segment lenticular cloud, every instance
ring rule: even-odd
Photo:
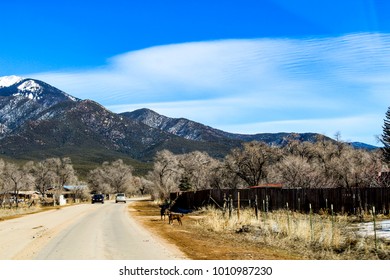
[[[268,38],[244,40],[226,40],[177,44],[158,46],[118,55],[107,60],[107,64],[97,68],[79,71],[60,71],[53,73],[40,73],[29,76],[43,80],[77,97],[92,99],[108,107],[125,109],[125,104],[170,104],[171,108],[187,105],[186,112],[192,112],[191,104],[209,103],[210,113],[203,116],[211,126],[210,117],[220,120],[224,118],[228,120],[222,107],[230,109],[229,113],[237,124],[239,116],[250,118],[252,122],[271,121],[281,121],[291,119],[321,119],[330,114],[334,117],[350,117],[352,113],[371,114],[379,111],[379,104],[390,103],[390,96],[387,89],[390,88],[390,34],[364,33],[336,37],[314,38]],[[197,121],[204,121],[200,115]],[[183,117],[193,117],[188,114]]]
[[[287,97],[290,92],[298,91],[309,94],[316,94],[319,88],[341,88],[349,83],[356,85],[373,82],[377,85],[390,81],[390,36],[386,34],[355,34],[334,38],[227,40],[178,44],[161,46],[125,53],[109,59],[107,65],[96,69],[68,72],[43,73],[30,75],[44,80],[83,98],[91,98],[104,103],[117,102],[122,103],[151,101],[167,101],[212,98],[224,96],[255,94],[261,95],[282,94]]]

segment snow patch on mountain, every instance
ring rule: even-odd
[[[42,96],[38,96],[43,92],[43,88],[33,80],[28,80],[24,82],[17,87],[19,91],[16,95],[21,95],[26,97],[30,99],[35,99],[39,100],[41,97]]]
[[[22,91],[29,91],[33,92],[42,91],[42,87],[34,81],[32,80],[27,80],[18,86],[18,89]]]
[[[79,100],[79,99],[73,96],[66,93],[63,94],[71,100],[75,102]]]
[[[10,76],[6,76],[0,77],[0,88],[8,87],[20,82],[21,81],[25,78],[23,78],[18,76],[12,75]]]

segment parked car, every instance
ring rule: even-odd
[[[118,203],[118,202],[122,202],[126,203],[126,197],[124,193],[117,193],[115,198],[115,202]]]
[[[93,203],[99,202],[103,204],[104,202],[104,195],[102,194],[94,194],[92,197],[92,204],[95,204]]]

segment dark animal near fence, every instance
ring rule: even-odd
[[[161,204],[163,205],[159,205],[160,209],[160,212],[161,220],[165,220],[165,216],[169,213],[167,213],[170,206],[170,204]]]
[[[169,224],[173,224],[173,221],[176,220],[178,221],[179,225],[182,225],[182,221],[181,218],[182,216],[183,218],[184,214],[175,213],[171,212],[170,211],[168,215],[169,219]]]

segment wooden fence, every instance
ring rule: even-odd
[[[219,189],[174,193],[171,194],[171,200],[176,199],[175,206],[186,209],[197,209],[204,206],[210,205],[214,205],[218,207],[223,207],[224,203],[230,198],[232,198],[234,207],[237,207],[238,201],[238,197],[240,197],[240,207],[252,207],[257,204],[259,210],[270,211],[286,208],[287,203],[290,210],[304,212],[309,212],[309,206],[311,206],[313,212],[325,211],[330,209],[332,204],[334,212],[341,213],[356,214],[362,210],[367,213],[374,205],[378,213],[389,214],[390,208],[390,188],[354,188],[350,189],[340,188],[328,188],[308,189],[304,188],[294,189],[267,187],[260,188],[231,190],[217,190]]]

